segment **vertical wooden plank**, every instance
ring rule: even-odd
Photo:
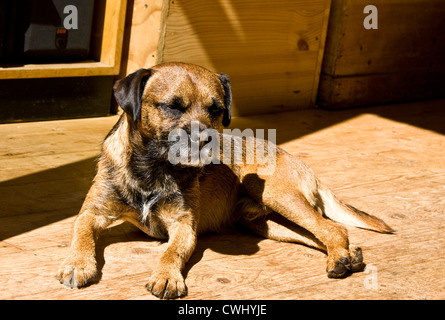
[[[163,62],[164,60],[165,39],[166,35],[167,25],[167,20],[170,8],[170,5],[171,1],[169,0],[163,0],[162,12],[161,13],[158,43],[156,62],[158,64]]]
[[[107,4],[105,8],[104,24],[102,41],[100,61],[107,64],[114,66],[114,70],[115,74],[118,74],[120,69],[121,55],[123,37],[125,22],[126,0],[107,0]]]
[[[330,1],[329,4],[325,6],[325,11],[322,28],[320,39],[321,39],[316,68],[314,76],[312,95],[310,105],[313,106],[317,103],[316,102],[321,73],[322,66],[326,45],[326,40],[328,29],[330,12],[331,8]]]
[[[123,53],[123,62],[122,69],[120,73],[120,78],[140,68],[146,68],[155,65],[158,59],[158,45],[160,37],[162,33],[163,25],[161,24],[163,12],[163,9],[168,2],[163,0],[153,0],[149,1],[139,0],[134,0],[129,6],[129,10],[133,10],[127,14],[127,24],[125,28],[125,36],[128,42],[128,46]]]
[[[334,74],[334,72],[336,61],[339,56],[339,52],[338,52],[342,37],[344,36],[344,26],[343,28],[344,18],[343,20],[344,13],[347,9],[347,4],[346,0],[332,0],[326,39],[325,44],[324,56],[323,57],[322,72],[325,74],[330,75]]]

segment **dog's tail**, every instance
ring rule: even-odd
[[[329,218],[335,221],[346,224],[383,233],[392,233],[396,231],[387,225],[384,221],[376,217],[357,209],[350,205],[346,204],[336,197],[333,192],[323,185],[319,184],[318,187],[318,197],[316,206]]]

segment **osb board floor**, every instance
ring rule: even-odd
[[[351,242],[362,247],[368,267],[366,273],[358,273],[341,280],[327,279],[325,272],[326,254],[301,245],[266,240],[235,228],[223,233],[202,236],[185,272],[189,293],[186,299],[445,299],[445,241],[443,236],[445,213],[445,101],[423,102],[340,111],[311,110],[234,119],[232,127],[276,128],[278,143],[310,164],[321,180],[332,187],[344,200],[383,219],[398,231],[391,236],[349,227]],[[79,290],[66,289],[53,277],[61,260],[67,255],[71,236],[71,225],[93,178],[100,143],[118,117],[0,125],[0,299],[156,299],[145,290],[144,286],[156,260],[166,247],[166,243],[151,239],[127,223],[112,227],[104,232],[99,242],[97,255],[102,275],[100,282]]]

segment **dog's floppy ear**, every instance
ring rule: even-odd
[[[218,73],[221,84],[222,83],[224,90],[224,101],[225,107],[226,107],[224,111],[223,116],[222,124],[226,127],[230,124],[231,120],[231,110],[232,96],[231,91],[230,80],[228,75],[222,73]]]
[[[114,95],[116,100],[124,111],[132,118],[135,123],[140,119],[141,112],[142,96],[145,85],[148,79],[151,74],[151,69],[140,69],[135,72],[130,74],[124,78],[117,81],[116,82],[113,87]]]

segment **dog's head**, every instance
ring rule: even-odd
[[[121,107],[136,125],[139,131],[148,135],[153,135],[159,138],[165,138],[165,134],[174,129],[180,128],[189,131],[192,121],[198,121],[202,127],[218,129],[221,125],[228,126],[231,120],[231,92],[229,79],[227,75],[210,71],[200,66],[182,63],[166,63],[147,69],[141,69],[116,82],[114,86],[114,96]]]
[[[212,72],[202,67],[194,65],[181,63],[166,63],[147,69],[141,69],[116,82],[114,86],[114,94],[117,101],[125,112],[132,128],[136,130],[144,137],[158,142],[167,152],[172,145],[171,132],[183,132],[187,139],[198,141],[200,149],[206,139],[202,139],[209,129],[218,129],[222,126],[229,126],[231,119],[231,91],[229,77],[224,74]]]

